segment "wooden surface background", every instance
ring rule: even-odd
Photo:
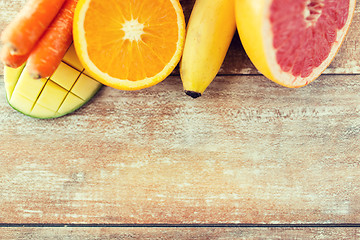
[[[55,234],[64,238],[83,239],[166,238],[173,239],[360,239],[360,230],[354,226],[360,222],[360,46],[360,7],[359,2],[354,20],[345,42],[332,64],[320,78],[308,86],[300,89],[288,89],[277,85],[259,74],[248,59],[236,35],[220,73],[201,98],[194,100],[184,94],[177,70],[163,82],[151,88],[134,92],[125,92],[105,87],[84,107],[70,115],[55,120],[36,120],[22,115],[11,108],[6,102],[4,84],[1,76],[0,91],[0,228],[1,239],[53,239]],[[16,15],[25,0],[1,0],[0,31]],[[105,224],[136,226],[125,228],[90,227],[86,228],[5,228],[25,224],[59,224],[70,225]],[[194,0],[182,0],[187,20]],[[222,226],[230,224],[239,228],[213,227],[195,227],[203,224]],[[166,224],[166,227],[135,227],[142,224]],[[313,226],[306,228],[293,228],[304,224]],[[324,224],[329,224],[338,228],[324,228]]]

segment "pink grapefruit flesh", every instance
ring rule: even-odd
[[[273,42],[273,46],[276,50],[276,59],[282,70],[291,74],[296,77],[306,78],[328,57],[333,46],[337,38],[337,31],[343,29],[348,18],[350,0],[274,0],[271,5],[270,16],[270,21],[274,35]]]

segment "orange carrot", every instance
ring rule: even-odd
[[[4,44],[8,46],[12,55],[25,55],[29,53],[35,44],[40,38],[44,32],[48,27],[62,6],[65,0],[28,0],[27,2],[20,12],[15,18],[5,29],[2,34],[1,39]]]
[[[6,46],[3,46],[0,53],[1,57],[1,61],[7,66],[12,68],[16,68],[20,67],[23,63],[25,63],[29,55],[30,54],[22,55],[13,55],[10,53],[10,49]]]
[[[27,68],[30,75],[34,78],[41,78],[50,77],[54,72],[60,63],[66,52],[70,46],[73,40],[72,36],[72,30],[74,13],[78,0],[66,0],[62,8],[59,12],[50,26],[43,36],[37,44],[31,53],[27,63]]]

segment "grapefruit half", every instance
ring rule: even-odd
[[[356,0],[236,0],[236,21],[239,34],[241,41],[246,52],[252,62],[261,73],[271,80],[283,86],[293,88],[305,86],[316,79],[329,65],[337,53],[341,45],[345,38],[353,17],[356,3]]]

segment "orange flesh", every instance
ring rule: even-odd
[[[92,0],[90,4],[84,23],[84,29],[86,33],[87,45],[89,56],[92,62],[103,72],[108,74],[112,77],[120,79],[127,79],[133,81],[152,77],[159,73],[171,59],[176,51],[177,46],[178,34],[177,15],[170,1],[158,0],[146,0],[138,1],[130,0],[114,1]],[[124,31],[125,26],[130,26],[130,33]]]

